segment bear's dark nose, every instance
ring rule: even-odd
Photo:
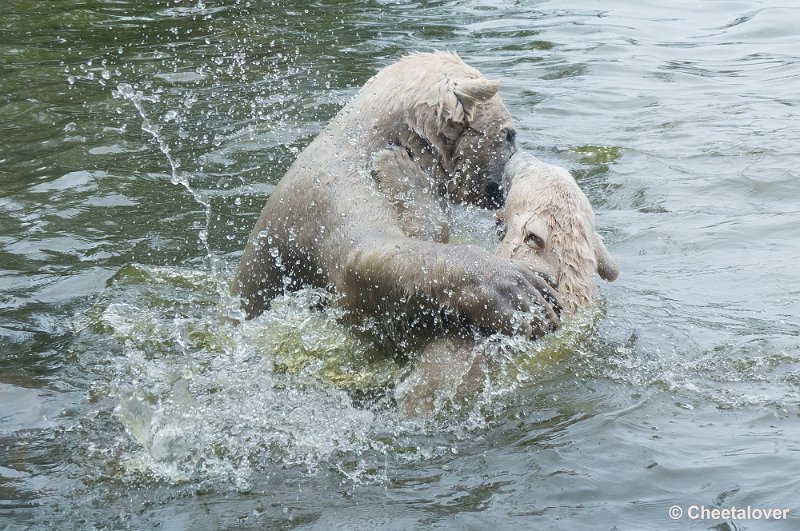
[[[505,195],[499,182],[490,182],[485,189],[485,207],[491,209],[497,209],[503,206],[505,197]]]

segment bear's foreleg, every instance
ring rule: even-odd
[[[406,238],[367,237],[356,244],[349,256],[337,289],[343,294],[343,301],[346,307],[379,315],[386,314],[441,310],[487,333],[521,334],[530,338],[542,336],[559,325],[560,300],[556,288],[542,275],[527,264],[497,257],[476,246],[442,244]]]

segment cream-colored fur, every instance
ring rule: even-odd
[[[595,271],[606,281],[615,281],[620,270],[595,229],[595,217],[590,202],[567,170],[545,163],[527,153],[517,153],[508,162],[504,179],[509,194],[500,217],[507,229],[496,251],[497,256],[528,262],[557,279],[564,313],[573,314],[596,296]],[[425,416],[440,410],[447,405],[471,395],[480,387],[492,361],[485,352],[485,341],[463,334],[459,336],[443,336],[433,340],[423,349],[406,377],[396,385],[395,398],[401,411],[410,416]],[[426,217],[421,210],[415,216]]]
[[[495,254],[501,256],[534,264],[554,277],[558,284],[564,310],[569,314],[574,313],[596,295],[595,271],[606,281],[614,281],[618,275],[618,267],[595,228],[595,216],[590,203],[569,172],[563,168],[546,163],[526,153],[517,153],[509,161],[506,172],[510,185],[504,208],[500,216],[506,227],[504,236]]]
[[[409,185],[408,197],[426,195],[442,209],[447,202],[463,202],[496,207],[501,201],[502,171],[515,150],[512,120],[497,92],[500,83],[488,80],[454,54],[437,52],[408,55],[377,73],[295,160],[271,194],[249,238],[232,284],[232,292],[240,298],[247,318],[260,314],[277,294],[307,285],[326,287],[341,295],[340,302],[354,314],[378,317],[379,321],[408,323],[419,333],[455,322],[470,329],[537,336],[558,325],[558,294],[531,265],[496,256],[475,246],[448,244],[447,217],[434,212],[439,229],[413,232],[405,222],[396,200],[380,186],[382,176],[391,181],[390,168],[375,163],[377,153],[388,150],[406,157],[419,178]]]

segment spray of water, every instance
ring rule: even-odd
[[[438,431],[466,434],[485,425],[488,413],[501,397],[535,380],[543,363],[563,358],[562,352],[571,351],[575,345],[563,339],[541,345],[507,338],[493,345],[502,368],[475,400],[450,416],[443,431],[437,420],[403,419],[390,405],[391,387],[402,369],[375,345],[341,323],[342,313],[322,290],[304,290],[277,299],[263,316],[236,327],[219,321],[216,315],[223,293],[216,260],[208,238],[212,217],[211,200],[191,184],[191,175],[184,170],[163,126],[176,118],[174,111],[163,114],[155,110],[161,102],[159,94],[148,94],[127,83],[119,83],[112,94],[132,106],[144,130],[168,164],[171,184],[182,187],[203,210],[206,220],[199,234],[210,268],[206,271],[136,265],[121,270],[91,316],[93,327],[122,346],[108,376],[108,393],[116,398],[115,416],[139,447],[125,458],[125,469],[172,482],[191,482],[245,489],[275,463],[298,466],[312,472],[324,466],[354,481],[385,482],[385,459],[424,460],[452,450],[429,444],[423,435],[431,424]],[[487,239],[487,245],[494,246],[494,229],[490,219],[476,227],[475,217],[464,211],[459,225],[473,226],[475,234],[462,234],[464,240]],[[328,302],[328,311],[320,313],[317,308]],[[372,402],[367,406],[357,397],[366,397]],[[581,338],[590,332],[579,330]]]
[[[499,398],[536,380],[543,363],[564,357],[560,353],[575,350],[562,340],[540,345],[508,340],[495,344],[502,367],[497,376],[471,404],[448,414],[447,421],[404,419],[390,405],[391,387],[402,368],[341,322],[342,313],[330,304],[326,312],[318,312],[319,303],[331,302],[323,290],[305,290],[279,298],[263,316],[236,327],[219,321],[216,311],[225,300],[223,264],[208,241],[213,219],[210,194],[197,189],[197,176],[186,170],[177,154],[180,140],[172,137],[169,125],[183,119],[175,109],[164,112],[163,94],[120,81],[111,93],[135,110],[134,118],[166,162],[171,183],[185,191],[203,209],[204,222],[198,234],[209,267],[205,270],[133,265],[121,269],[88,317],[83,333],[94,344],[93,333],[108,339],[119,349],[111,358],[98,393],[114,397],[114,416],[136,445],[123,456],[125,471],[173,482],[244,490],[274,465],[299,467],[313,472],[326,467],[353,482],[386,482],[386,460],[419,461],[453,453],[454,448],[434,441],[444,432],[452,442],[484,428]],[[280,112],[269,121],[293,127],[275,127],[267,151],[298,151],[282,130],[295,128],[291,113],[306,107],[291,99],[273,104]],[[222,78],[248,71],[242,54],[232,54],[235,70],[225,69],[222,52],[201,74],[211,76],[216,91]],[[488,246],[495,246],[493,223],[461,236],[470,243],[490,233]],[[255,97],[254,121],[271,102]],[[297,93],[297,87],[286,86],[286,76],[297,74],[289,66],[279,93]],[[457,225],[468,226],[476,219],[467,211]],[[201,157],[227,159],[225,148]],[[210,107],[206,119],[217,120],[222,110]],[[241,124],[237,124],[232,137],[243,136]],[[187,108],[193,102],[191,94],[183,100]],[[218,148],[219,135],[207,144]],[[199,146],[207,140],[206,135],[197,135]]]
[[[193,188],[188,175],[181,171],[180,162],[173,155],[169,144],[162,133],[159,123],[151,117],[146,107],[146,103],[156,103],[160,101],[158,95],[146,95],[141,91],[136,89],[128,83],[120,83],[112,94],[127,101],[135,108],[141,120],[141,129],[149,135],[167,161],[170,171],[170,180],[173,185],[180,186],[186,190],[196,203],[202,207],[204,214],[204,225],[198,233],[198,238],[205,250],[210,269],[215,275],[218,271],[218,264],[209,242],[209,233],[212,216],[212,209],[210,200],[201,193]],[[174,119],[174,112],[167,117]]]

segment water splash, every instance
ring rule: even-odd
[[[336,320],[337,310],[325,315],[315,309],[325,292],[311,289],[277,300],[272,311],[239,326],[218,322],[212,309],[219,303],[214,276],[193,270],[163,267],[129,266],[116,275],[109,290],[86,315],[79,334],[108,336],[121,351],[109,358],[106,392],[117,402],[113,414],[140,448],[123,456],[125,471],[178,483],[192,482],[215,488],[246,490],[253,479],[276,463],[298,466],[312,472],[323,466],[345,471],[362,480],[375,473],[372,466],[355,466],[365,454],[383,449],[384,445],[374,434],[400,421],[379,411],[358,406],[345,388],[384,385],[394,367],[382,360],[369,358],[367,346]],[[366,381],[363,375],[372,373],[373,381]]]
[[[276,466],[288,466],[312,475],[323,469],[343,477],[349,484],[386,483],[386,462],[424,462],[452,453],[452,448],[436,440],[473,440],[508,403],[506,398],[533,384],[587,340],[587,324],[566,327],[560,334],[540,343],[508,338],[493,344],[502,369],[472,403],[429,420],[402,418],[391,404],[391,386],[403,369],[342,320],[343,311],[331,303],[323,313],[318,306],[331,302],[331,295],[323,290],[307,289],[277,298],[267,312],[238,326],[219,321],[213,311],[220,302],[215,278],[207,272],[181,268],[136,265],[123,268],[112,280],[109,288],[86,315],[78,335],[91,344],[98,344],[98,336],[108,338],[116,351],[104,352],[104,360],[84,359],[100,375],[97,396],[110,396],[115,419],[137,445],[122,452],[122,469],[136,477],[218,489],[246,490]]]
[[[212,208],[210,200],[192,186],[188,175],[181,171],[180,161],[172,155],[172,149],[162,133],[160,123],[152,118],[145,106],[146,103],[158,103],[160,99],[158,95],[147,95],[127,83],[119,83],[112,93],[114,97],[121,98],[129,102],[137,112],[141,119],[141,129],[150,136],[167,161],[170,171],[170,181],[174,185],[183,187],[190,195],[196,203],[202,207],[204,214],[204,226],[198,231],[198,238],[204,248],[211,272],[216,274],[218,270],[218,264],[209,242],[209,234],[212,218]],[[177,119],[177,111],[171,110],[164,115],[164,120],[170,121]]]

